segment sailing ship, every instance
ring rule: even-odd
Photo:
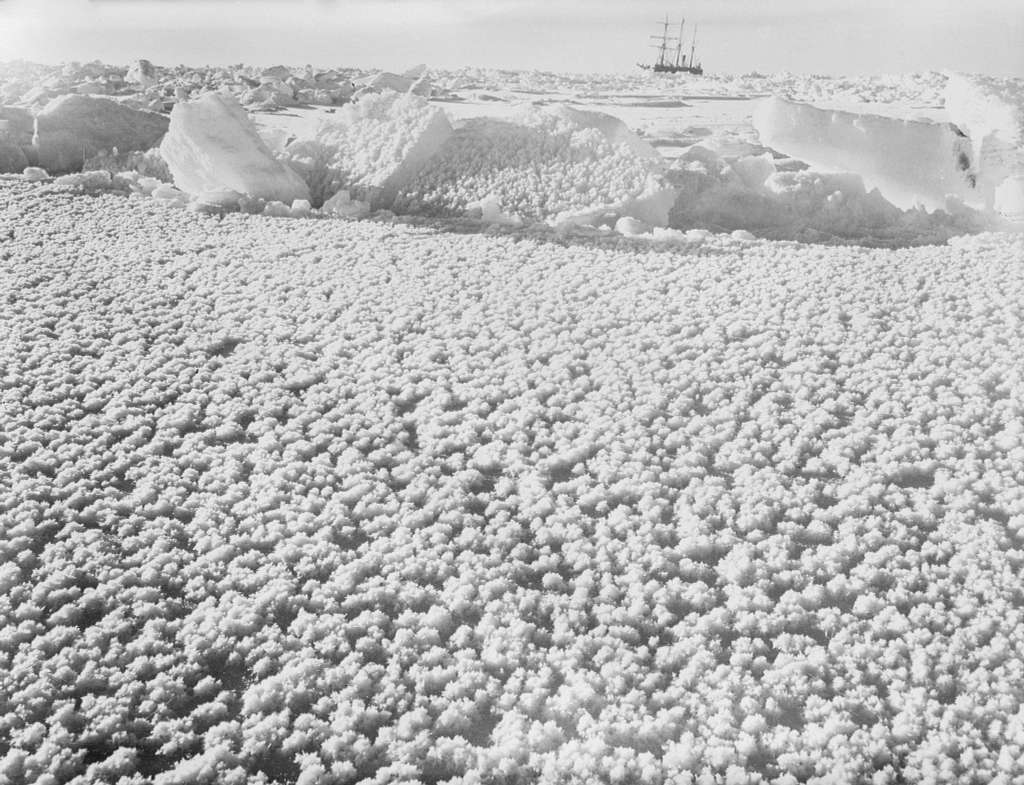
[[[661,73],[675,73],[703,74],[702,64],[695,61],[696,24],[694,27],[689,58],[683,53],[684,39],[683,34],[684,30],[685,18],[680,21],[678,36],[669,35],[670,22],[667,14],[661,28],[662,34],[650,36],[658,43],[652,44],[658,51],[658,60],[653,64],[637,64],[643,69]]]

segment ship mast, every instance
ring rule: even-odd
[[[656,42],[650,45],[658,50],[657,61],[652,65],[637,64],[642,68],[660,73],[670,73],[674,74],[683,72],[699,74],[703,72],[701,66],[696,63],[695,56],[697,25],[694,25],[689,60],[684,53],[685,43],[685,16],[680,19],[677,37],[670,35],[670,29],[675,30],[667,13],[664,19],[658,23],[662,28],[662,34],[649,36]]]
[[[679,35],[677,41],[677,48],[675,60],[676,67],[683,67],[685,64],[682,53],[683,45],[683,32],[685,21],[685,16],[681,20],[679,30]]]
[[[660,23],[663,27],[663,33],[660,35],[652,35],[651,38],[660,43],[652,45],[658,49],[659,55],[657,65],[665,68],[670,67],[669,54],[668,54],[670,42],[677,41],[674,37],[669,36],[668,31],[670,23],[667,13],[664,21]]]

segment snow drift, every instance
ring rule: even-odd
[[[177,187],[195,197],[214,194],[216,199],[229,201],[242,195],[287,203],[310,198],[307,186],[295,172],[274,158],[241,105],[232,96],[221,93],[209,93],[195,100],[178,103],[171,114],[169,130],[160,147],[161,154],[166,161]]]

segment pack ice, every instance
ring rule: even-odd
[[[161,154],[166,161],[177,187],[189,194],[202,199],[206,195],[231,193],[287,203],[309,198],[309,189],[298,174],[274,158],[245,111],[235,98],[225,93],[211,92],[195,100],[179,102],[172,111],[168,131],[160,147]]]
[[[909,120],[843,111],[832,111],[778,97],[762,100],[753,114],[753,123],[763,144],[825,171],[858,173],[869,188],[876,188],[893,204],[908,209],[919,206],[934,210],[946,208],[950,196],[968,204],[978,204],[970,141],[955,125],[921,120]]]
[[[1019,81],[982,76],[953,74],[947,83],[945,94],[945,105],[948,115],[969,137],[973,160],[977,169],[977,186],[986,207],[1015,222],[1024,222],[1024,100]]]

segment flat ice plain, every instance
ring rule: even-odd
[[[727,783],[1018,783],[1024,781],[1024,363],[1024,235],[988,231],[907,249],[801,243],[703,231],[631,238],[610,231],[546,232],[380,215],[359,221],[199,214],[145,199],[11,179],[0,183],[0,478],[0,783],[228,783]],[[911,109],[923,93],[909,77],[895,103]]]

